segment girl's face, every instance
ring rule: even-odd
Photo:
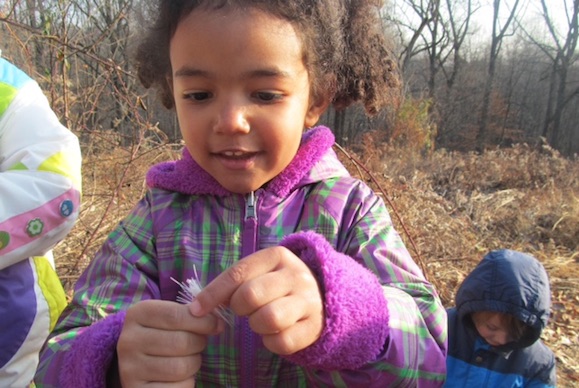
[[[472,318],[474,324],[480,336],[484,338],[487,343],[492,346],[500,346],[512,341],[507,323],[508,321],[502,313],[488,311],[474,312]]]
[[[302,43],[291,24],[258,10],[221,9],[217,10],[194,10],[180,22],[170,44],[170,57],[172,69],[172,85],[178,120],[185,144],[193,159],[229,191],[244,194],[259,188],[276,176],[290,163],[297,151],[304,128],[313,126],[328,105],[327,99],[312,99],[310,95],[310,81],[303,60]]]

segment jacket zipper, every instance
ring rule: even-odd
[[[258,229],[257,208],[257,196],[255,192],[250,192],[245,199],[245,209],[244,224],[242,240],[242,259],[247,256],[257,251],[257,235]],[[242,386],[250,388],[254,387],[253,381],[254,361],[252,356],[253,352],[253,338],[247,317],[242,319],[242,339],[241,380]]]
[[[254,192],[250,192],[245,199],[245,211],[243,232],[242,239],[242,259],[247,256],[257,251],[257,236],[258,230],[257,207],[257,194]]]

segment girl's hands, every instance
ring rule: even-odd
[[[195,384],[194,376],[201,366],[201,353],[207,345],[207,336],[221,333],[225,323],[210,313],[219,305],[229,305],[236,314],[249,317],[249,324],[254,331],[262,336],[264,344],[270,351],[282,355],[292,354],[313,344],[322,333],[324,320],[322,298],[318,284],[310,269],[296,256],[285,247],[272,247],[257,252],[243,259],[217,277],[198,294],[196,301],[189,305],[184,305],[174,302],[155,300],[141,301],[128,309],[117,346],[118,365],[121,384],[125,387],[152,386],[191,387]]]
[[[120,378],[123,387],[153,386],[189,387],[194,386],[194,375],[199,369],[201,365],[201,358],[200,354],[206,346],[208,335],[217,334],[223,330],[224,323],[211,314],[200,318],[192,315],[189,310],[188,306],[172,302],[156,300],[145,300],[134,305],[128,309],[117,347],[118,363]]]
[[[207,317],[209,312],[220,305],[228,305],[237,315],[248,316],[250,327],[263,338],[264,345],[272,352],[282,355],[292,354],[313,344],[321,335],[324,321],[322,296],[317,281],[309,268],[298,257],[285,247],[276,246],[259,251],[241,260],[221,274],[205,287],[190,306],[191,311],[194,315]]]

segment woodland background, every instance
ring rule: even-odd
[[[329,111],[322,121],[333,128],[339,144],[335,148],[349,169],[384,196],[395,223],[411,253],[438,290],[446,307],[452,305],[457,286],[483,255],[493,248],[518,249],[532,254],[542,261],[550,276],[552,292],[552,319],[542,338],[557,354],[559,386],[565,387],[579,384],[579,131],[578,0],[391,0],[383,9],[383,18],[405,78],[405,101],[399,109],[387,111],[368,120],[357,106],[341,112]],[[78,276],[108,234],[145,192],[144,174],[153,163],[179,157],[180,135],[173,113],[162,108],[154,93],[143,91],[133,73],[131,56],[144,16],[151,11],[149,2],[134,0],[0,0],[0,47],[2,54],[38,80],[62,122],[80,137],[83,156],[83,204],[79,221],[67,239],[56,248],[57,270],[69,295]]]

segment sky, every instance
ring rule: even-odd
[[[525,29],[530,32],[541,33],[540,27],[545,24],[542,14],[543,12],[539,0],[521,0],[520,11],[520,15],[522,19],[522,24]],[[555,23],[560,34],[566,37],[568,30],[568,24],[565,12],[566,7],[570,9],[572,5],[572,0],[547,0],[549,16]],[[493,12],[492,0],[481,0],[482,5],[475,15],[475,20],[485,35],[491,37]],[[508,17],[514,0],[503,0],[500,8],[503,22]]]
[[[532,34],[534,38],[552,43],[552,39],[546,29],[544,20],[542,16],[541,0],[520,0],[519,12],[518,16],[527,32]],[[492,29],[493,13],[493,0],[479,0],[480,6],[475,12],[472,17],[471,31],[477,31],[469,38],[473,44],[490,42]],[[556,23],[561,41],[565,38],[568,32],[568,24],[564,10],[572,7],[572,0],[547,0],[549,15]],[[398,15],[398,19],[406,21],[415,27],[419,22],[414,12],[408,5],[409,2],[418,3],[418,0],[390,0],[391,9],[393,13]],[[501,0],[501,7],[500,25],[501,27],[510,13],[511,8],[516,0]],[[461,0],[456,0],[457,3],[464,4]],[[457,9],[455,12],[464,11]]]

